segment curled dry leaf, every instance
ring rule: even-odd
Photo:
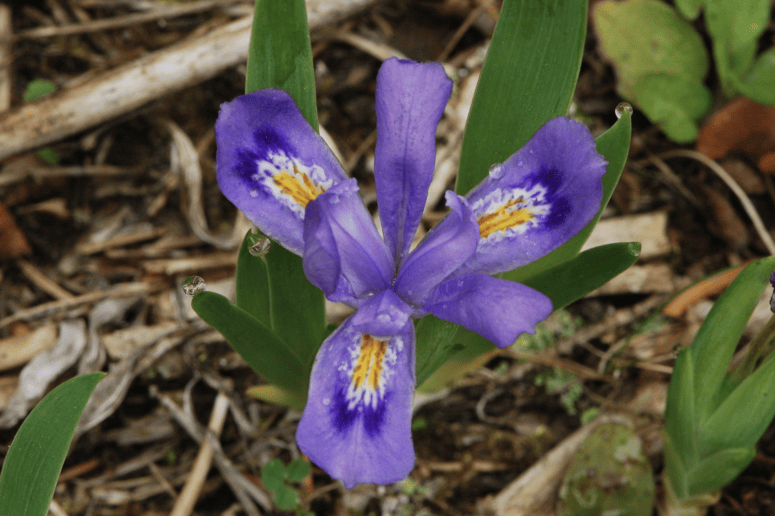
[[[13,217],[8,211],[2,203],[0,203],[0,260],[17,258],[31,253],[31,249],[25,236],[18,227]]]
[[[64,321],[59,324],[59,338],[52,348],[39,354],[28,363],[22,370],[19,376],[19,385],[12,399],[0,418],[0,428],[11,428],[20,420],[26,416],[31,406],[45,394],[48,386],[63,372],[72,366],[81,355],[86,345],[86,327],[82,319],[70,321]]]
[[[713,116],[700,132],[697,143],[697,150],[713,159],[719,159],[734,151],[739,151],[754,160],[763,172],[775,173],[775,107],[756,103],[744,97],[740,97]]]

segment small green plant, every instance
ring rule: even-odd
[[[712,41],[713,55],[724,94],[729,97],[739,93],[759,103],[775,104],[775,48],[756,56],[758,41],[767,26],[770,15],[770,2],[766,0],[675,0],[677,10],[660,0],[630,0],[623,2],[607,0],[596,4],[594,18],[602,48],[613,62],[618,76],[617,92],[624,98],[636,103],[648,118],[662,129],[669,138],[680,143],[694,141],[698,133],[696,121],[706,114],[711,106],[711,93],[703,83],[709,69],[710,60],[702,39],[690,22],[698,17],[703,7],[705,25]]]
[[[42,79],[36,79],[28,83],[23,96],[23,103],[31,102],[55,92],[57,88],[55,84],[50,81]],[[35,154],[42,160],[51,165],[56,165],[59,161],[59,157],[53,149],[48,147],[37,150]]]
[[[298,484],[311,474],[311,466],[303,459],[296,459],[286,466],[279,458],[273,458],[261,469],[261,479],[265,487],[273,493],[274,502],[278,509],[286,511],[295,510],[299,516],[315,516],[312,512],[307,510],[301,505],[298,490],[293,484]]]
[[[775,319],[771,320],[751,344],[747,356],[738,367],[728,372],[729,363],[750,317],[775,267],[775,256],[754,262],[745,268],[715,304],[697,334],[691,346],[682,350],[677,358],[668,390],[664,434],[664,482],[666,493],[666,515],[700,514],[718,498],[719,490],[736,478],[756,455],[756,444],[775,417],[775,397],[772,393],[772,379],[775,374],[775,356],[771,353],[775,336]]]

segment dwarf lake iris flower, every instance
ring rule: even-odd
[[[522,332],[534,332],[535,325],[552,313],[551,300],[527,286],[490,276],[525,265],[550,252],[579,232],[600,209],[606,161],[597,153],[592,135],[582,124],[560,116],[545,123],[523,148],[503,163],[492,167],[487,178],[464,197],[448,191],[445,199],[450,212],[414,249],[410,248],[420,221],[435,166],[435,132],[453,86],[440,65],[390,59],[379,70],[376,89],[377,137],[374,173],[383,239],[360,198],[356,181],[348,177],[327,146],[301,115],[294,102],[284,91],[269,89],[245,95],[223,105],[216,125],[218,182],[222,191],[261,231],[303,258],[304,273],[331,301],[343,302],[357,310],[323,342],[313,365],[307,402],[296,435],[299,448],[314,462],[349,488],[358,483],[388,484],[402,479],[413,469],[414,455],[410,428],[415,377],[415,334],[412,319],[429,314],[468,328],[502,347],[510,346]]]

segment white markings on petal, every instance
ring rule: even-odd
[[[471,206],[480,228],[481,242],[493,243],[517,234],[522,234],[530,228],[540,225],[545,216],[550,215],[552,205],[547,199],[548,188],[538,183],[527,189],[517,187],[509,189],[498,188],[474,202]]]
[[[348,410],[355,410],[362,411],[364,407],[369,407],[373,410],[377,409],[380,402],[384,400],[386,389],[395,373],[395,368],[399,354],[403,349],[403,340],[399,337],[393,337],[389,339],[382,339],[366,334],[355,333],[348,348],[349,360],[343,360],[338,369],[342,374],[342,379],[348,383],[345,395]]]
[[[252,179],[263,186],[275,198],[291,210],[302,219],[308,203],[333,185],[333,180],[328,177],[322,168],[314,164],[309,168],[297,159],[290,157],[283,151],[273,151],[268,153],[267,158],[255,161],[257,172],[252,175]],[[258,195],[257,190],[251,190],[250,195],[254,197]]]

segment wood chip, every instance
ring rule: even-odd
[[[668,294],[676,291],[674,276],[670,266],[664,263],[654,263],[643,265],[634,265],[598,289],[588,295],[594,296],[599,295],[617,295],[663,293]]]
[[[41,351],[45,351],[53,346],[57,338],[57,325],[50,321],[48,324],[28,333],[27,332],[4,339],[0,340],[0,371],[6,370],[18,367],[25,364]]]
[[[672,249],[666,232],[668,215],[666,211],[658,211],[649,213],[617,217],[601,220],[597,225],[583,248],[585,250],[602,245],[620,242],[629,242],[633,241],[640,242],[642,246],[640,259],[647,259],[669,253]]]

